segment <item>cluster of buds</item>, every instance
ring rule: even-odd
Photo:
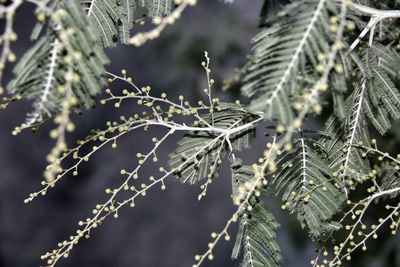
[[[372,184],[366,188],[367,197],[357,201],[347,200],[348,211],[344,214],[339,223],[344,224],[343,230],[347,233],[343,241],[338,242],[333,239],[333,233],[331,234],[333,245],[333,249],[330,253],[325,247],[319,254],[316,259],[312,260],[311,264],[316,267],[329,266],[342,266],[344,260],[351,261],[353,252],[359,249],[363,251],[367,251],[367,242],[371,239],[377,239],[379,230],[388,227],[391,234],[396,236],[400,223],[400,202],[393,197],[400,195],[400,187],[395,183],[388,185],[379,184],[379,176],[385,173],[389,167],[397,171],[400,165],[400,156],[394,157],[378,149],[376,140],[374,138],[371,142],[372,146],[367,146],[362,143],[358,143],[355,147],[364,151],[362,155],[364,157],[371,155],[377,156],[378,161],[389,160],[381,166],[376,166],[376,169],[372,169],[369,174],[359,177],[358,182],[364,182],[368,181]],[[384,205],[385,215],[372,222],[368,219],[368,214],[373,212],[375,205]]]
[[[333,243],[333,250],[330,254],[325,248],[324,252],[315,259],[311,261],[311,264],[316,267],[329,266],[342,266],[345,259],[349,262],[352,258],[352,254],[355,250],[360,249],[363,251],[367,251],[367,241],[370,239],[378,239],[378,230],[379,230],[388,225],[392,235],[396,235],[399,226],[400,218],[400,201],[395,205],[385,204],[386,216],[377,219],[376,223],[366,223],[366,214],[371,207],[370,206],[379,198],[383,198],[392,192],[386,191],[374,194],[369,197],[354,203],[350,200],[346,203],[352,207],[345,215],[341,221],[347,220],[351,221],[345,225],[344,229],[347,233],[345,239],[338,243]],[[400,187],[396,190],[399,191]]]

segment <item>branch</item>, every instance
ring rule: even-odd
[[[381,10],[377,9],[367,6],[355,3],[351,3],[351,7],[357,11],[363,14],[371,17],[367,25],[360,34],[357,38],[351,45],[346,53],[349,53],[354,50],[367,33],[370,32],[370,38],[369,42],[370,46],[372,45],[375,27],[378,23],[386,19],[393,18],[400,18],[400,10]]]

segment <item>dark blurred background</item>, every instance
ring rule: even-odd
[[[76,229],[78,221],[88,216],[95,205],[106,200],[105,188],[123,182],[118,172],[122,168],[131,169],[136,162],[136,152],[149,150],[149,136],[133,134],[122,139],[116,151],[108,148],[101,151],[82,167],[77,177],[68,176],[44,197],[26,205],[22,200],[31,192],[39,189],[41,177],[46,164],[45,159],[54,142],[47,136],[52,123],[47,123],[34,134],[28,131],[16,137],[11,136],[12,129],[23,121],[31,103],[22,102],[12,105],[0,114],[0,267],[37,267],[42,263],[39,259],[41,254],[54,248],[58,242],[64,240]],[[192,266],[195,254],[205,251],[211,232],[221,230],[234,210],[230,199],[231,187],[228,164],[222,166],[221,174],[212,185],[205,199],[198,201],[199,187],[179,184],[170,178],[166,192],[156,189],[137,202],[137,208],[124,210],[118,220],[111,219],[93,233],[91,238],[80,243],[67,260],[61,261],[58,266],[73,267],[169,267]],[[234,68],[244,63],[250,50],[249,40],[256,34],[262,0],[238,0],[229,6],[215,0],[202,0],[196,7],[186,10],[181,20],[164,32],[161,37],[139,48],[121,46],[107,51],[113,63],[108,67],[111,72],[118,73],[124,67],[138,85],[151,85],[155,93],[166,92],[173,98],[181,93],[193,100],[201,99],[206,80],[200,64],[206,49],[211,57],[212,74],[217,83],[215,94],[226,100],[239,98],[238,90],[224,92],[220,90],[223,79],[232,75]],[[284,257],[284,267],[309,266],[309,260],[315,256],[314,246],[292,217],[280,211],[280,202],[267,198],[266,203],[277,217],[282,226],[277,233]],[[356,255],[348,266],[392,267],[400,266],[399,239],[382,235],[381,245],[371,244],[367,253],[360,257]],[[98,107],[73,117],[78,129],[69,136],[69,143],[88,134],[91,128],[104,127],[106,119],[118,118],[122,114],[130,114],[135,110],[134,103],[127,103],[118,111],[110,105]],[[34,21],[31,6],[27,5],[17,15],[16,28],[20,39],[14,46],[14,52],[20,56],[30,47],[29,34]],[[215,259],[203,266],[238,266],[240,261],[231,261],[230,256],[234,241],[222,241],[214,251]],[[265,141],[261,130],[252,151],[241,155],[246,162],[251,163],[261,154]],[[164,157],[174,149],[176,138],[163,147]],[[236,229],[232,229],[231,236],[235,236]],[[12,77],[8,71],[6,81]],[[145,176],[152,175],[150,168]]]

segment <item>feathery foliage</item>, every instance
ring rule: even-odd
[[[101,89],[105,81],[103,76],[108,59],[102,50],[96,46],[96,35],[93,34],[92,27],[83,13],[73,1],[67,1],[52,17],[51,24],[46,33],[24,56],[14,69],[15,78],[9,83],[8,88],[10,93],[23,96],[34,100],[34,110],[29,115],[25,125],[30,126],[38,123],[60,111],[65,95],[65,85],[69,79],[74,82],[73,95],[76,102],[76,110],[81,110],[93,106],[93,98]]]
[[[172,9],[172,1],[170,0],[136,0],[138,6],[146,8],[148,12],[149,17],[153,18],[157,18],[166,16],[170,14]]]
[[[155,96],[150,87],[139,88],[124,69],[119,76],[105,71],[108,60],[103,50],[121,43],[138,46],[158,37],[166,27],[179,19],[187,8],[196,4],[197,0],[82,0],[76,1],[56,0],[44,1],[30,0],[36,7],[38,22],[32,33],[34,44],[17,63],[14,70],[15,78],[7,85],[10,95],[0,107],[5,109],[11,100],[25,98],[33,100],[34,111],[29,114],[26,122],[13,133],[41,124],[46,119],[53,118],[56,126],[49,134],[57,142],[47,157],[49,163],[44,173],[43,188],[24,199],[27,204],[40,195],[45,195],[67,174],[78,175],[81,166],[106,145],[116,148],[120,137],[142,130],[150,132],[157,127],[157,134],[151,138],[153,148],[136,154],[138,164],[131,170],[119,170],[125,180],[113,188],[106,188],[107,200],[95,205],[91,216],[79,222],[79,229],[52,250],[42,256],[48,267],[53,267],[63,258],[67,258],[82,238],[87,237],[109,217],[118,218],[124,206],[135,207],[137,198],[145,196],[154,186],[166,190],[166,178],[173,176],[182,183],[196,184],[204,179],[198,199],[204,197],[225,157],[232,162],[232,173],[228,182],[232,184],[232,198],[235,210],[219,233],[213,232],[207,249],[202,255],[196,255],[194,267],[199,267],[206,259],[213,260],[215,247],[222,238],[229,242],[232,224],[239,222],[239,228],[231,257],[236,259],[243,254],[241,266],[280,267],[283,261],[277,237],[278,223],[261,199],[267,196],[278,200],[284,210],[294,214],[302,229],[306,229],[311,240],[318,242],[318,256],[310,262],[314,267],[341,266],[359,248],[366,251],[369,240],[378,238],[378,232],[388,225],[391,234],[396,235],[400,222],[400,177],[400,155],[392,156],[378,149],[377,140],[390,139],[386,147],[397,142],[392,136],[395,130],[393,121],[400,119],[400,57],[398,39],[400,32],[400,2],[368,0],[265,0],[261,10],[260,30],[252,40],[253,48],[248,61],[231,81],[240,84],[240,92],[251,99],[248,106],[239,101],[224,102],[210,93],[220,84],[211,79],[210,59],[207,52],[202,66],[206,72],[207,88],[203,90],[209,102],[198,101],[195,107],[181,95],[177,103],[165,93]],[[127,100],[133,100],[140,113],[121,116],[120,120],[107,122],[105,129],[92,131],[88,137],[78,141],[75,148],[67,148],[66,133],[75,129],[69,113],[87,108],[95,103],[95,96],[102,91],[106,75],[111,82],[119,81],[127,85],[120,95],[115,95],[110,88],[105,90],[109,97],[100,101],[102,105],[112,102],[117,109]],[[0,6],[0,21],[5,22],[4,32],[0,37],[0,83],[7,63],[16,61],[11,44],[18,39],[13,24],[15,11],[26,1],[14,0]],[[259,152],[252,143],[258,128],[267,129],[264,150],[254,162],[244,162],[236,157],[245,149]],[[167,166],[158,163],[161,148],[173,134],[182,136],[170,155]],[[130,35],[134,25],[143,23],[146,16],[155,24],[152,29]],[[369,218],[373,207],[384,204],[383,218]],[[149,165],[155,173],[146,179],[141,177],[143,169]],[[318,138],[310,138],[305,128],[309,128]]]
[[[365,49],[365,53],[362,60],[359,61],[360,71],[359,76],[360,81],[353,92],[348,98],[345,105],[347,116],[343,119],[334,115],[328,120],[325,130],[329,137],[322,140],[322,143],[326,150],[331,162],[331,169],[335,170],[339,170],[340,175],[346,183],[344,186],[352,186],[354,181],[351,180],[362,181],[363,176],[368,175],[370,168],[368,163],[365,159],[361,157],[361,152],[354,146],[360,143],[366,144],[370,144],[370,135],[368,127],[369,121],[376,129],[382,135],[388,132],[391,127],[391,119],[398,119],[400,103],[400,94],[391,77],[395,77],[398,70],[392,67],[399,63],[398,58],[398,54],[391,49],[380,45],[376,45]],[[348,181],[349,173],[353,174],[353,179]]]
[[[134,25],[134,20],[135,4],[134,0],[122,0],[119,7],[120,17],[120,22],[119,33],[120,39],[123,44],[128,44],[128,41],[130,37],[130,32]]]
[[[396,119],[400,119],[400,93],[391,78],[400,72],[395,66],[400,63],[400,58],[399,54],[389,48],[377,45],[378,46],[373,46],[365,50],[365,56],[364,60],[365,64],[365,84],[368,97],[369,98],[363,101],[363,108],[374,126],[383,136],[391,127],[391,123],[390,118]]]
[[[261,31],[253,40],[254,45],[250,65],[243,80],[242,92],[247,96],[256,96],[250,105],[251,109],[264,112],[265,119],[277,119],[286,124],[291,123],[294,117],[291,96],[296,95],[301,95],[310,84],[306,80],[315,80],[315,70],[319,64],[318,55],[328,54],[330,48],[327,43],[331,38],[329,32],[329,18],[331,12],[335,12],[335,8],[330,1],[320,0],[305,0],[303,1],[294,1],[283,8],[273,19],[267,18],[269,26],[263,27]],[[302,75],[302,79],[296,80],[298,75]]]
[[[384,190],[388,190],[395,189],[400,187],[400,183],[399,170],[397,166],[390,166],[392,167],[386,169],[386,174],[383,176],[381,185],[381,189]],[[392,198],[397,198],[395,197],[399,196],[400,192],[397,191],[392,194],[391,195]]]
[[[320,142],[329,158],[329,168],[338,174],[341,186],[345,188],[353,185],[354,181],[362,181],[362,176],[367,175],[370,170],[369,164],[361,155],[361,151],[354,146],[360,143],[369,144],[370,142],[370,137],[363,109],[363,103],[365,103],[366,86],[364,81],[361,81],[352,95],[347,101],[348,105],[348,116],[344,122],[341,121],[333,115],[326,123],[325,130],[327,137],[323,138]]]
[[[244,256],[241,266],[246,267],[250,267],[279,266],[282,258],[280,254],[280,249],[276,241],[276,228],[279,226],[274,217],[271,213],[264,209],[262,205],[259,203],[254,205],[252,212],[245,212],[241,221],[240,226],[237,243],[241,242],[242,244]]]
[[[250,210],[246,210],[242,215],[237,236],[232,254],[232,258],[238,258],[241,249],[243,252],[243,258],[241,266],[246,267],[266,267],[264,266],[275,267],[280,266],[282,260],[281,251],[276,239],[276,230],[279,226],[274,216],[263,207],[263,203],[254,198],[250,201],[254,202],[254,207]],[[254,178],[254,172],[250,166],[242,165],[240,161],[235,161],[232,165],[232,170],[234,190],[233,191],[234,196],[240,195],[240,188],[247,183],[251,183]]]
[[[96,30],[98,35],[101,39],[104,46],[115,46],[118,39],[118,24],[120,17],[120,10],[127,7],[126,12],[129,12],[130,6],[119,6],[120,1],[114,0],[109,1],[105,0],[82,0],[81,3],[83,9],[86,13],[88,18],[92,21],[93,24],[97,24]],[[129,30],[126,25],[121,24],[122,30]]]
[[[343,193],[338,190],[335,185],[335,179],[328,165],[312,147],[312,142],[301,136],[295,143],[296,148],[289,153],[283,155],[279,160],[278,166],[280,168],[274,175],[273,183],[278,193],[283,192],[283,207],[293,213],[297,214],[298,219],[302,226],[308,228],[312,238],[319,239],[327,233],[340,227],[332,218],[338,211],[345,199]]]
[[[148,16],[151,18],[157,18],[169,15],[172,10],[172,0],[114,0],[110,1],[106,0],[81,0],[81,4],[88,17],[93,23],[97,24],[96,28],[104,46],[108,47],[111,46],[116,46],[118,39],[124,44],[128,44],[130,36],[130,32],[134,24],[134,16],[135,10],[139,7],[146,8]]]
[[[175,152],[171,154],[169,164],[172,169],[177,169],[175,173],[178,180],[182,182],[187,182],[193,184],[201,180],[206,178],[210,179],[217,174],[219,166],[222,162],[223,157],[229,152],[240,151],[250,146],[251,139],[254,134],[254,127],[232,134],[229,139],[217,132],[199,131],[194,131],[185,135],[183,139],[178,143],[178,147]],[[197,122],[194,126],[201,128],[213,127],[223,129],[229,129],[233,127],[239,127],[255,120],[258,116],[250,112],[235,104],[231,104],[221,103],[218,111],[204,117],[204,121]],[[185,166],[178,168],[181,163],[196,154],[197,155],[195,159],[188,161]],[[206,143],[208,148],[202,151],[198,151],[203,148]]]

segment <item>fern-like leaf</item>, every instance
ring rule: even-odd
[[[121,0],[120,7],[119,6],[120,18],[120,25],[119,29],[120,35],[120,39],[123,44],[127,44],[130,37],[130,31],[133,27],[134,21],[134,16],[135,4],[134,0]]]
[[[335,187],[331,171],[327,163],[311,147],[308,140],[302,137],[297,141],[295,150],[283,156],[279,161],[280,170],[274,176],[273,183],[278,193],[284,192],[283,197],[284,207],[288,209],[291,213],[296,213],[299,220],[303,228],[308,227],[311,238],[316,239],[321,238],[325,234],[340,227],[332,218],[339,209],[345,199],[344,195],[339,189]]]
[[[295,1],[284,8],[268,27],[264,27],[254,39],[253,54],[246,75],[243,80],[242,92],[247,96],[262,95],[255,98],[250,105],[251,109],[265,112],[265,118],[272,119],[277,119],[284,123],[290,123],[293,118],[293,113],[290,98],[292,93],[298,94],[304,89],[305,85],[297,82],[294,78],[300,73],[303,77],[315,74],[307,65],[315,67],[320,63],[316,55],[327,54],[330,49],[326,40],[330,40],[329,27],[330,11],[335,9],[328,0],[304,0],[302,1]]]
[[[396,87],[390,76],[394,76],[400,71],[395,67],[400,61],[397,53],[385,47],[377,45],[366,50],[364,59],[366,84],[368,91],[368,106],[365,105],[365,110],[372,123],[379,132],[383,135],[391,128],[390,118],[396,119],[400,119],[400,92]]]
[[[41,38],[37,42],[21,59],[14,69],[15,78],[8,85],[8,89],[11,94],[19,95],[34,100],[34,110],[29,116],[26,125],[29,126],[35,124],[56,113],[60,110],[65,97],[62,89],[66,82],[67,69],[72,66],[75,81],[75,85],[72,89],[75,97],[78,102],[77,106],[78,110],[90,107],[93,103],[93,97],[101,90],[105,80],[102,76],[105,71],[104,67],[109,61],[102,50],[95,45],[97,41],[91,25],[83,13],[73,1],[67,1],[58,12],[60,19],[56,21],[52,21],[47,33]]]
[[[400,187],[400,183],[399,170],[394,166],[392,166],[386,170],[386,174],[385,175],[382,179],[381,188],[383,190],[388,190]],[[395,198],[400,195],[400,194],[398,191],[392,194],[391,193],[391,198]]]
[[[138,6],[146,8],[148,12],[148,16],[152,18],[162,17],[166,16],[170,14],[172,9],[172,0],[136,0],[138,5]]]
[[[178,142],[178,148],[170,156],[169,164],[173,170],[187,159],[197,155],[196,159],[188,161],[186,165],[176,170],[175,174],[178,180],[182,182],[188,182],[192,184],[206,178],[211,178],[217,174],[217,169],[220,164],[222,159],[230,149],[229,144],[223,134],[204,130],[187,133],[182,140]],[[221,110],[205,116],[204,120],[211,124],[213,121],[213,127],[221,129],[227,129],[243,125],[255,120],[258,116],[236,105],[221,103]],[[248,147],[250,143],[251,139],[254,134],[254,127],[249,128],[238,132],[230,136],[229,140],[233,150],[239,151]],[[197,127],[207,127],[201,121]]]
[[[139,7],[147,8],[148,17],[153,18],[166,16],[170,14],[172,9],[172,0],[94,0],[81,0],[81,4],[89,19],[97,26],[96,28],[100,39],[101,39],[103,46],[108,47],[116,46],[119,39],[122,44],[127,44],[130,36],[130,32],[134,24],[134,11]]]
[[[120,19],[119,8],[119,0],[81,0],[81,4],[87,15],[87,16],[92,23],[98,27],[94,27],[98,33],[98,35],[102,42],[104,46],[108,47],[116,45],[118,38],[118,23]]]
[[[243,258],[241,266],[244,267],[276,267],[280,266],[282,260],[281,251],[276,239],[276,230],[279,226],[274,216],[264,208],[261,202],[257,202],[257,199],[252,199],[253,207],[251,211],[246,210],[242,216],[234,248],[232,254],[232,258],[238,258],[240,251],[243,250]],[[239,194],[238,188],[242,186],[247,182],[250,182],[255,179],[253,169],[249,166],[242,166],[241,163],[235,162],[232,167],[233,174],[234,196]]]
[[[398,119],[400,114],[400,94],[391,77],[397,75],[398,71],[395,67],[400,61],[397,53],[390,49],[380,45],[375,45],[366,49],[362,60],[357,63],[360,68],[360,81],[354,91],[346,101],[346,111],[348,114],[343,120],[334,115],[327,121],[326,132],[331,136],[328,139],[324,138],[322,142],[330,159],[331,163],[330,167],[333,171],[338,172],[341,181],[345,187],[353,185],[353,181],[361,181],[362,176],[367,175],[370,170],[369,163],[362,156],[360,150],[355,147],[359,142],[369,146],[370,140],[368,126],[368,121],[383,135],[389,131],[391,127],[391,119]]]
[[[337,174],[338,182],[346,192],[348,187],[353,188],[354,181],[361,182],[363,176],[369,173],[370,169],[368,161],[362,157],[361,151],[355,146],[361,143],[368,145],[370,143],[370,139],[366,116],[364,110],[365,105],[369,105],[367,98],[367,92],[366,81],[362,80],[357,87],[351,96],[347,99],[346,103],[348,115],[344,121],[340,120],[333,115],[328,120],[325,127],[325,131],[329,138],[322,138],[321,143],[324,148],[326,153],[329,157],[328,161],[330,162],[329,168]]]

